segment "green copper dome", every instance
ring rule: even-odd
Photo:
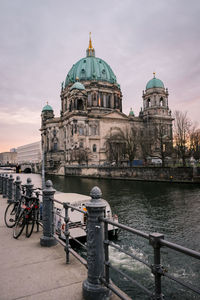
[[[134,116],[134,113],[131,107],[129,114],[129,116]]]
[[[47,104],[47,105],[44,106],[42,110],[42,112],[47,111],[53,111],[52,107],[51,106]]]
[[[163,82],[159,79],[155,78],[155,76],[154,74],[154,78],[153,78],[149,81],[148,82],[146,86],[146,89],[155,88],[164,88],[164,86]]]
[[[116,77],[110,66],[103,60],[99,58],[95,57],[95,51],[92,45],[91,38],[90,36],[89,46],[87,50],[86,51],[86,57],[81,59],[76,63],[74,64],[68,73],[66,77],[65,83],[65,87],[66,87],[71,83],[75,83],[77,77],[81,81],[92,81],[90,80],[104,81],[112,83],[117,83]]]
[[[77,82],[74,83],[70,89],[71,90],[76,89],[81,90],[85,90],[85,88],[83,84],[77,81]]]

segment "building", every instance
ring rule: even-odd
[[[45,155],[46,165],[47,169],[58,170],[66,166],[81,164],[92,165],[105,165],[108,163],[120,163],[123,161],[130,162],[134,159],[141,159],[145,160],[150,156],[157,156],[163,158],[169,153],[172,146],[172,121],[171,112],[168,105],[168,91],[161,80],[157,79],[154,74],[153,78],[147,83],[145,91],[143,91],[143,109],[141,109],[139,116],[135,116],[132,110],[132,108],[128,116],[122,112],[122,93],[116,77],[111,68],[104,60],[95,56],[95,52],[90,36],[89,45],[86,51],[86,56],[74,64],[68,73],[61,87],[61,112],[59,117],[55,117],[53,108],[48,104],[43,108],[41,116],[42,121],[41,128],[42,143]]]
[[[40,141],[24,145],[17,148],[17,162],[18,164],[29,163],[41,163],[42,158],[41,153],[41,143]]]
[[[9,165],[16,164],[17,160],[17,153],[15,152],[4,152],[0,153],[0,165]]]

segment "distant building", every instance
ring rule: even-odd
[[[0,165],[4,165],[15,164],[17,163],[17,153],[15,152],[4,152],[0,153]]]
[[[89,46],[86,51],[86,56],[74,64],[68,73],[65,80],[62,84],[61,91],[61,112],[60,117],[55,117],[54,112],[51,106],[47,104],[43,109],[41,114],[42,122],[41,131],[43,148],[45,153],[46,167],[55,170],[66,166],[82,164],[93,165],[104,165],[108,162],[117,161],[121,159],[124,146],[124,142],[118,138],[127,132],[133,132],[138,141],[136,147],[135,159],[142,159],[146,156],[155,156],[160,155],[160,147],[165,152],[172,147],[172,123],[173,119],[168,104],[168,89],[165,88],[163,82],[154,76],[147,84],[142,96],[143,100],[143,107],[140,112],[139,116],[135,116],[132,108],[128,116],[122,112],[122,92],[115,75],[110,66],[102,59],[95,56],[95,52],[90,37]],[[125,154],[124,159],[129,160]]]
[[[17,162],[18,164],[27,163],[40,163],[41,161],[42,156],[41,155],[41,143],[40,141],[24,145],[17,148]]]
[[[11,147],[10,152],[17,152],[17,149],[16,148],[12,148]]]

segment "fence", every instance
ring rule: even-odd
[[[148,234],[113,221],[105,217],[105,202],[101,199],[102,195],[101,191],[98,187],[94,187],[90,192],[91,200],[85,203],[86,211],[78,208],[72,205],[68,202],[61,202],[55,199],[55,190],[51,181],[47,181],[45,189],[43,191],[43,219],[42,223],[43,229],[43,234],[40,240],[41,246],[49,247],[54,245],[58,242],[64,247],[66,254],[66,263],[69,263],[69,255],[71,254],[77,258],[88,270],[87,278],[83,283],[83,296],[85,300],[97,299],[95,300],[109,299],[111,295],[111,291],[117,295],[122,299],[127,300],[131,298],[114,285],[110,278],[110,268],[117,272],[132,283],[142,289],[148,295],[150,299],[159,300],[164,299],[161,286],[162,278],[164,276],[172,280],[199,295],[200,295],[200,289],[186,282],[180,280],[169,274],[167,270],[161,265],[161,247],[169,248],[193,258],[200,260],[200,253],[195,251],[170,242],[164,239],[164,235],[159,233]],[[124,272],[118,269],[111,264],[109,257],[109,247],[113,247],[129,256],[133,259],[142,263],[149,268],[154,277],[154,292],[148,289],[140,283],[136,281]],[[124,249],[115,243],[109,240],[108,235],[108,224],[112,225],[133,234],[141,237],[149,241],[149,245],[153,248],[154,258],[153,264],[150,264],[132,253]],[[80,212],[86,216],[87,220],[86,232],[87,238],[87,247],[71,235],[69,228],[70,222],[69,213],[69,209]],[[19,176],[14,184],[11,176],[0,175],[0,192],[4,195],[10,195],[10,201],[13,201],[9,192],[11,188],[14,192],[15,202],[19,196],[21,182]],[[65,241],[59,238],[60,232],[55,233],[54,219],[55,215],[54,203],[57,203],[63,207],[65,212],[64,217],[59,213],[59,217],[63,218],[65,223],[64,229]],[[80,256],[70,245],[69,238],[73,239],[82,246],[87,249],[87,260]],[[33,188],[30,179],[25,186],[30,193]]]

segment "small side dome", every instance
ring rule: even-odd
[[[150,81],[149,80],[146,86],[146,91],[147,89],[156,88],[164,88],[164,86],[163,82],[159,79],[155,77],[155,72],[154,74],[153,72],[154,76]]]
[[[134,116],[134,113],[131,107],[129,114],[129,116]]]
[[[49,105],[48,104],[44,106],[42,110],[42,112],[48,111],[52,111],[53,113],[53,108]]]
[[[81,83],[77,81],[77,82],[74,83],[70,89],[71,90],[76,89],[81,90],[85,90],[85,86]]]

